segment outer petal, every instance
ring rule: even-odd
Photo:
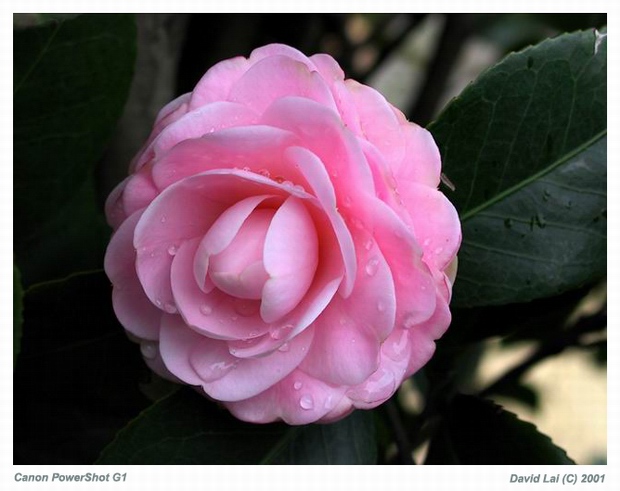
[[[409,123],[401,127],[405,143],[405,151],[402,159],[398,162],[390,162],[395,176],[398,181],[408,180],[436,188],[439,184],[440,180],[441,166],[441,157],[436,144],[430,132],[423,128],[413,123]]]
[[[461,229],[458,215],[454,207],[443,194],[436,189],[404,180],[399,187],[399,192],[405,207],[409,210],[417,241],[421,244],[424,251],[423,260],[432,267],[438,269],[445,269],[455,256],[461,241]]]
[[[242,57],[236,57],[218,63],[209,69],[201,79],[193,90],[189,106],[191,110],[195,109],[215,101],[223,101],[228,100],[229,91],[232,86],[247,70],[251,65],[249,61]]]
[[[362,136],[379,149],[381,153],[389,164],[394,164],[402,161],[404,154],[404,140],[401,128],[401,122],[394,111],[394,109],[379,92],[367,86],[348,79],[345,83],[353,99],[361,126]]]
[[[216,169],[235,168],[244,169],[283,181],[289,180],[296,183],[305,184],[295,169],[283,162],[283,155],[287,147],[298,143],[298,137],[290,132],[277,128],[259,125],[223,129],[196,139],[192,139],[181,142],[169,151],[155,163],[153,170],[153,180],[160,189],[164,189],[180,179],[206,171]]]
[[[313,336],[313,330],[309,328],[290,342],[286,351],[276,351],[268,356],[257,359],[238,359],[230,354],[226,355],[224,342],[204,337],[187,328],[179,316],[167,316],[163,319],[161,328],[160,349],[164,361],[170,372],[193,385],[200,385],[209,396],[222,401],[239,401],[259,394],[278,382],[291,373],[306,355]],[[221,366],[223,375],[216,379],[213,370],[219,370],[208,363],[225,363]],[[207,373],[209,381],[201,379]]]
[[[131,333],[141,339],[154,340],[158,339],[160,318],[162,314],[149,300],[145,294],[136,274],[135,267],[136,256],[133,246],[133,238],[135,227],[142,214],[142,210],[135,213],[122,224],[113,236],[108,246],[104,262],[105,271],[114,287],[112,297],[114,311],[120,323]]]
[[[260,114],[266,110],[273,102],[287,96],[296,96],[311,99],[326,107],[336,109],[335,103],[327,85],[318,72],[310,71],[307,65],[286,56],[274,55],[263,59],[254,64],[232,87],[229,96],[229,100],[243,104]]]
[[[199,108],[184,115],[161,131],[145,150],[137,162],[138,168],[151,159],[156,159],[180,142],[190,139],[197,138],[210,133],[231,127],[255,124],[259,116],[245,105],[228,102],[218,101]]]
[[[344,394],[344,388],[332,386],[306,374],[302,371],[296,370],[280,382],[257,396],[242,401],[226,403],[226,407],[239,419],[255,423],[268,423],[280,419],[291,425],[301,425],[315,422],[323,417],[338,405]]]

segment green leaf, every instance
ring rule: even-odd
[[[484,73],[455,99],[429,128],[439,145],[444,160],[444,171],[456,186],[456,192],[449,194],[460,214],[463,227],[463,244],[459,253],[459,271],[454,290],[453,305],[462,307],[523,302],[560,293],[604,276],[606,269],[606,37],[594,31],[562,35],[510,56]]]
[[[264,460],[263,463],[280,464],[297,464],[320,465],[347,464],[375,464],[377,459],[377,441],[374,414],[370,411],[356,411],[348,417],[338,422],[327,425],[311,425],[290,430],[291,435],[288,440],[287,444],[271,457]]]
[[[574,464],[565,451],[554,444],[549,437],[539,432],[533,424],[519,420],[514,414],[489,401],[472,396],[457,395],[448,408],[441,423],[431,441],[426,464],[459,464],[482,465],[502,464],[507,465]]]
[[[13,365],[15,368],[17,357],[20,351],[20,347],[22,334],[23,312],[23,291],[21,283],[21,279],[19,270],[16,265],[13,265],[13,346]]]
[[[98,267],[106,241],[100,240],[102,228],[92,222],[101,221],[91,182],[94,166],[103,153],[105,145],[123,108],[128,92],[134,66],[136,29],[133,16],[105,14],[56,19],[38,26],[14,31],[14,190],[15,254],[26,284],[48,279],[47,273],[34,270],[30,261],[43,249],[48,263],[54,263],[65,274],[78,270],[87,259],[90,267]],[[70,250],[72,261],[56,254]],[[45,245],[49,239],[54,243],[48,250]],[[64,234],[70,225],[73,229],[73,234]],[[95,254],[98,259],[94,264],[91,259]],[[54,247],[61,242],[63,247]]]
[[[238,421],[227,412],[189,388],[184,388],[159,401],[145,411],[118,434],[115,440],[104,450],[97,463],[106,464],[275,464],[338,463],[342,464],[371,463],[375,454],[374,434],[371,428],[372,414],[362,415],[355,413],[342,421],[329,425],[310,425],[303,427],[291,427],[281,424],[255,425]]]
[[[103,272],[79,274],[61,281],[55,281],[31,287],[24,294],[24,327],[20,353],[14,371],[14,464],[92,464],[102,450],[114,437],[116,432],[151,403],[140,391],[140,385],[149,380],[150,372],[142,360],[139,347],[128,339],[115,317],[110,301],[111,289],[109,281]]]

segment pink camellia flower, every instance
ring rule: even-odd
[[[175,99],[160,111],[149,139],[131,163],[130,174],[109,196],[106,206],[107,219],[115,231],[106,254],[105,269],[112,282],[114,311],[132,339],[140,343],[145,360],[156,373],[198,388],[242,420],[260,423],[282,420],[290,424],[336,421],[356,408],[371,409],[390,398],[402,382],[430,359],[438,339],[450,324],[449,303],[461,233],[456,210],[438,189],[441,162],[437,147],[428,131],[410,122],[374,89],[345,78],[335,59],[322,53],[309,57],[286,45],[270,45],[254,50],[249,58],[239,57],[220,62],[208,70],[192,92]]]

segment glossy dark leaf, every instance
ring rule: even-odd
[[[574,464],[564,450],[554,444],[549,437],[541,433],[530,423],[522,421],[514,414],[489,401],[472,396],[457,395],[446,411],[444,417],[431,441],[426,464],[454,464],[491,465],[495,464],[512,465],[531,465]]]
[[[92,464],[104,446],[111,441],[118,430],[150,403],[140,390],[140,384],[149,380],[149,372],[140,355],[139,347],[128,339],[115,317],[110,302],[111,287],[104,273],[80,274],[63,281],[55,281],[28,289],[24,297],[24,326],[21,349],[14,372],[14,464]]]
[[[84,257],[93,258],[93,246],[99,259],[96,263],[90,262],[89,267],[100,267],[100,259],[105,243],[98,240],[101,228],[92,226],[100,214],[95,205],[92,189],[86,191],[96,162],[101,157],[106,143],[124,106],[132,75],[135,56],[135,23],[132,15],[88,15],[57,19],[35,27],[17,29],[14,33],[14,181],[15,253],[26,284],[51,278],[30,267],[30,259],[38,253],[35,249],[42,246],[49,237],[57,243],[64,235],[66,226],[70,225],[79,232],[65,237],[64,250],[70,249],[74,260],[67,262],[65,257],[56,255],[64,249],[51,246],[45,251],[48,263],[62,263],[63,275],[82,268],[79,263]]]
[[[377,459],[377,442],[374,415],[371,411],[356,411],[348,417],[338,422],[327,425],[310,425],[292,430],[293,433],[286,444],[273,457],[266,459],[263,463],[282,464],[305,464],[312,465],[359,464],[364,465],[375,464]]]
[[[104,464],[317,464],[337,463],[344,464],[373,463],[376,456],[376,446],[372,422],[372,414],[361,415],[356,413],[341,421],[330,425],[309,425],[302,427],[292,427],[282,424],[255,425],[238,421],[224,409],[209,401],[189,388],[183,388],[151,406],[119,433],[114,441],[103,452],[97,463]]]
[[[456,192],[448,194],[458,209],[463,225],[463,244],[459,254],[459,272],[454,291],[453,305],[462,307],[523,302],[560,293],[604,276],[606,268],[606,37],[593,30],[564,35],[511,55],[484,73],[455,99],[429,128],[440,146],[444,163],[444,171],[456,186]]]

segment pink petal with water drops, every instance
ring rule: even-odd
[[[178,248],[175,254],[171,270],[171,281],[174,300],[180,314],[187,325],[198,332],[215,339],[230,340],[243,339],[259,336],[269,331],[269,325],[265,324],[258,314],[259,306],[259,301],[254,301],[232,298],[216,289],[207,294],[198,287],[193,274],[193,264],[200,238],[186,241]]]
[[[435,284],[431,273],[427,265],[421,259],[422,252],[411,232],[393,210],[384,203],[377,199],[373,208],[374,216],[372,231],[374,237],[394,276],[397,309],[395,325],[410,328],[430,318],[435,309]]]
[[[168,150],[174,147],[178,143],[189,139],[198,138],[204,135],[230,127],[250,125],[256,123],[258,116],[255,112],[243,105],[224,101],[219,101],[199,108],[186,114],[165,128],[152,142],[145,150],[137,164],[139,168],[148,159],[152,158],[156,159],[160,157]]]
[[[192,110],[210,103],[219,101],[228,100],[229,93],[232,86],[247,70],[251,64],[243,57],[236,57],[218,63],[209,69],[194,88],[189,105],[190,109]]]
[[[290,146],[298,142],[298,137],[290,132],[274,127],[256,125],[250,126],[227,128],[200,138],[183,141],[170,150],[155,163],[153,170],[153,180],[159,188],[163,189],[183,178],[213,169],[236,168],[250,170],[256,173],[260,172],[275,177],[280,176],[284,179],[303,185],[299,180],[299,173],[292,167],[283,162],[283,152]]]
[[[403,181],[399,187],[399,192],[405,206],[409,210],[417,241],[422,247],[424,251],[423,260],[435,269],[444,269],[451,262],[459,248],[461,240],[461,230],[459,217],[454,207],[444,195],[436,189],[409,181]]]
[[[107,249],[104,261],[104,269],[114,287],[112,295],[113,308],[118,319],[125,329],[139,338],[150,340],[158,340],[159,330],[159,325],[162,312],[151,303],[145,294],[136,274],[135,267],[136,256],[133,246],[133,236],[136,225],[143,212],[139,210],[126,220],[113,235]]]
[[[282,55],[276,55],[257,61],[231,89],[228,100],[243,104],[260,114],[264,112],[273,102],[287,96],[296,96],[311,99],[324,106],[336,109],[335,103],[327,85],[318,73],[309,69],[306,64]]]
[[[314,223],[302,200],[291,196],[280,207],[274,215],[265,238],[263,263],[269,278],[266,282],[262,293],[261,316],[266,322],[274,322],[293,310],[305,295],[313,280],[318,262],[318,239]]]
[[[242,401],[227,403],[227,408],[238,418],[245,421],[257,423],[266,423],[281,419],[288,424],[293,425],[309,424],[319,420],[338,405],[344,394],[344,388],[332,386],[307,375],[302,371],[296,370],[274,386],[252,398]]]
[[[350,193],[354,198],[356,194],[362,195],[367,194],[374,195],[374,186],[371,172],[354,135],[347,131],[337,113],[329,108],[310,100],[298,97],[283,97],[273,103],[261,118],[261,123],[266,124],[287,130],[297,135],[303,142],[303,146],[317,156],[326,168],[338,196]]]
[[[201,386],[208,395],[216,399],[224,401],[242,400],[254,396],[276,383],[290,373],[304,356],[312,337],[311,330],[293,342],[287,352],[277,352],[270,356],[256,360],[241,360],[230,354],[225,342],[205,337],[188,328],[179,316],[165,315],[161,327],[160,352],[167,369],[173,374],[191,385]]]

